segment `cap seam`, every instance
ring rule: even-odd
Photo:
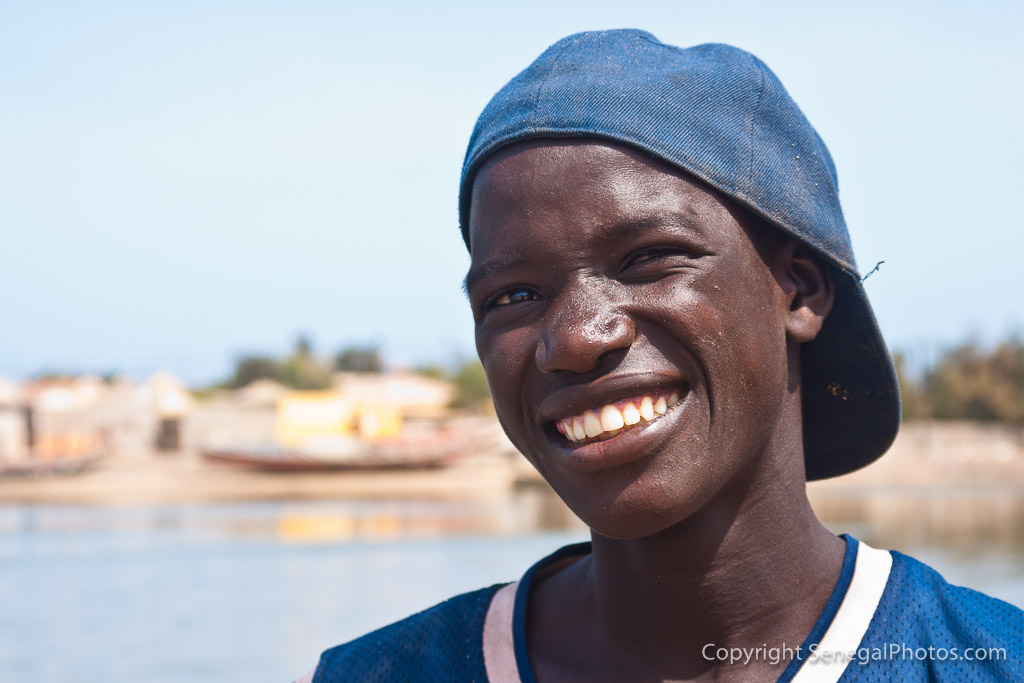
[[[638,33],[637,35],[640,39],[645,41],[656,47],[667,48],[672,51],[679,52],[683,51],[678,46],[666,44],[648,33],[638,29]]]
[[[544,94],[544,91],[550,82],[552,74],[558,65],[561,57],[567,48],[569,41],[563,41],[557,52],[552,55],[550,64],[540,80],[532,105],[532,120],[530,124],[531,131],[537,129],[541,118],[542,109],[541,100]]]
[[[751,114],[748,126],[748,164],[744,187],[744,194],[750,194],[749,190],[752,186],[754,158],[754,150],[755,122],[761,110],[761,105],[766,84],[766,77],[764,72],[754,59],[752,55],[748,57],[760,76],[760,82],[756,102],[753,110]]]

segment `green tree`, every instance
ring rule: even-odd
[[[902,418],[909,421],[928,417],[927,399],[920,379],[914,377],[908,372],[905,354],[901,352],[894,352],[893,359],[900,389]]]
[[[305,335],[298,335],[293,352],[280,366],[280,372],[278,380],[284,385],[297,390],[322,390],[330,388],[333,383],[330,368],[323,364],[315,357],[310,339]]]
[[[334,360],[334,366],[337,371],[378,373],[383,371],[383,361],[379,349],[375,346],[364,346],[362,347],[346,347],[337,353]]]
[[[278,381],[291,388],[299,390],[324,390],[330,388],[333,384],[330,369],[310,357],[296,355],[291,356],[282,364]]]
[[[1002,343],[992,350],[987,352],[976,342],[969,342],[945,351],[936,364],[927,374],[925,384],[932,415],[941,419],[968,419],[986,421],[1024,422],[1024,346],[1020,339],[1013,338]]]
[[[271,379],[280,382],[281,372],[281,365],[277,360],[267,356],[251,355],[240,356],[236,361],[233,374],[224,385],[230,389],[236,389],[244,387],[255,381],[262,379]]]
[[[443,365],[435,364],[428,364],[426,365],[418,366],[413,370],[418,374],[435,379],[447,380],[450,373]]]
[[[295,347],[293,352],[293,356],[312,357],[312,343],[308,336],[301,334],[296,339]]]
[[[476,358],[460,363],[450,378],[456,389],[455,397],[452,402],[451,407],[483,412],[493,412],[493,406],[485,373],[481,364]]]
[[[297,338],[292,354],[283,360],[261,355],[247,355],[239,357],[236,361],[234,373],[224,386],[230,389],[242,388],[257,380],[264,379],[274,380],[290,388],[300,390],[321,390],[331,388],[332,382],[331,369],[318,360],[313,353],[312,345],[308,337],[301,335]]]

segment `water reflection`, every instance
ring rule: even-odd
[[[549,531],[586,529],[549,489],[541,485],[528,484],[520,487],[510,496],[490,500],[358,501],[319,501],[102,506],[46,505],[35,506],[25,505],[0,506],[0,540],[22,535],[49,534],[65,536],[101,532],[117,532],[122,534],[176,532],[198,537],[230,537],[238,539],[277,539],[285,542],[306,543],[434,538],[449,536],[522,534]]]
[[[1024,608],[1024,496],[1010,488],[947,488],[941,489],[895,488],[853,491],[816,490],[811,487],[812,502],[820,518],[836,533],[849,533],[876,547],[896,549],[920,560],[938,570],[950,583],[971,587]]]
[[[0,680],[24,681],[81,680],[218,681],[285,680],[306,670],[319,651],[466,590],[516,578],[535,560],[563,544],[586,538],[586,530],[545,486],[531,484],[495,500],[283,502],[141,506],[0,506]],[[857,492],[812,489],[813,504],[831,529],[852,534],[877,547],[894,547],[933,565],[952,582],[971,586],[1024,606],[1024,500],[1013,492],[960,490],[927,493],[888,489]]]
[[[413,500],[317,501],[101,506],[49,505],[0,505],[0,539],[36,534],[70,535],[101,532],[138,533],[178,532],[197,536],[268,539],[299,543],[413,539],[471,535],[504,535],[566,530],[582,531],[586,528],[545,485],[533,483],[518,486],[510,495],[489,500]],[[993,550],[1018,555],[1024,551],[1024,496],[1010,489],[953,489],[945,490],[891,489],[847,491],[812,490],[811,501],[821,520],[838,532],[849,532],[879,547],[941,546],[966,555]]]
[[[1019,555],[1024,548],[1024,498],[1017,491],[1001,489],[954,489],[935,491],[909,489],[890,489],[871,492],[811,496],[813,504],[821,519],[832,527],[855,527],[868,543],[889,547],[911,547],[925,545],[938,545],[966,555],[992,550]]]

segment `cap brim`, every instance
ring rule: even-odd
[[[894,366],[867,299],[860,278],[835,268],[836,304],[818,337],[803,347],[801,360],[805,466],[808,480],[820,480],[845,474],[864,467],[882,456],[892,444],[899,428],[901,410],[898,384]]]

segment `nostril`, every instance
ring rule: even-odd
[[[536,355],[536,366],[543,372],[567,371],[582,374],[592,371],[601,365],[604,359],[628,349],[633,342],[635,335],[633,323],[627,316],[617,314],[592,318],[586,320],[564,321],[560,324],[548,324],[537,344]]]

